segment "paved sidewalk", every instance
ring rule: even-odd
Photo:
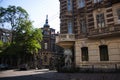
[[[55,71],[50,71],[47,69],[42,69],[40,70],[35,70],[21,71],[17,71],[11,70],[0,72],[0,80],[120,80],[120,73],[59,73]]]
[[[41,75],[38,76],[44,78],[51,80],[120,80],[120,73],[58,73],[56,72],[52,73],[52,72],[47,74]]]

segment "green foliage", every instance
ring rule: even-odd
[[[40,43],[42,39],[42,34],[40,29],[34,29],[32,23],[29,19],[29,15],[28,15],[27,11],[22,8],[18,6],[19,7],[13,6],[8,6],[8,8],[6,8],[0,7],[0,23],[4,24],[3,25],[4,27],[6,23],[10,25],[12,30],[12,37],[13,35],[12,39],[13,43],[10,44],[13,44],[9,46],[12,46],[8,49],[14,48],[13,45],[15,45],[17,52],[17,53],[22,51],[24,50],[25,52],[38,53],[38,49],[40,49],[41,48]],[[18,47],[18,51],[17,49]],[[23,48],[25,49],[22,49]]]
[[[36,53],[38,53],[38,51],[41,47],[40,43],[42,39],[42,35],[41,30],[36,28],[36,29],[33,28],[32,23],[31,21],[27,20],[23,20],[20,26],[16,28],[14,42],[18,44],[16,45],[23,46],[25,51],[29,53],[33,53],[31,54]]]
[[[3,47],[3,43],[0,39],[0,48],[2,48]]]
[[[24,20],[28,20],[29,17],[27,11],[22,8],[18,6],[19,7],[13,6],[8,6],[8,8],[6,8],[0,7],[0,22],[2,25],[0,26],[7,28],[6,25],[7,23],[7,27],[8,25],[12,32],[12,38],[11,42],[13,42],[14,37],[14,33],[13,33],[16,29],[17,27],[21,25],[23,19]]]
[[[2,51],[3,45],[3,43],[0,39],[0,53]]]
[[[28,45],[29,49],[28,47],[29,51],[31,51],[31,53],[38,53],[38,51],[41,47],[40,43],[42,39],[42,35],[41,30],[36,28],[37,29],[33,29],[32,32],[32,33],[28,41],[28,42],[29,47]]]
[[[25,55],[32,54],[37,54],[39,49],[41,48],[40,42],[42,41],[42,34],[40,29],[34,28],[33,29],[32,21],[29,20],[29,16],[27,12],[23,8],[14,6],[10,6],[7,8],[0,7],[0,23],[4,25],[1,26],[7,26],[5,25],[6,23],[11,26],[12,34],[12,41],[6,49],[5,50],[4,49],[2,53],[7,56],[15,56],[22,59]],[[1,48],[2,44],[0,41],[0,46]]]
[[[9,42],[7,42],[5,43],[0,40],[0,52],[1,52],[5,49],[10,45]]]
[[[28,13],[26,12],[27,11],[22,8],[18,6],[19,7],[13,6],[8,6],[8,8],[6,8],[0,7],[0,22],[4,28],[5,25],[6,27],[6,23],[10,26],[13,31],[17,26],[18,28],[20,21],[20,19],[27,19],[28,17]]]

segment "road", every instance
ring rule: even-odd
[[[47,69],[42,69],[40,70],[32,70],[22,71],[10,70],[4,71],[0,71],[0,80],[120,80],[120,73],[58,73],[55,71],[50,71]]]

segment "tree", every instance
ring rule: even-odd
[[[9,42],[4,42],[0,40],[0,63],[2,63],[2,61],[1,57],[3,57],[4,56],[3,51],[10,45]]]
[[[42,39],[42,35],[41,30],[36,28],[37,29],[33,28],[32,21],[30,21],[28,13],[22,8],[20,7],[10,6],[7,8],[0,7],[0,22],[5,28],[6,24],[10,26],[12,31],[12,41],[9,47],[8,47],[2,52],[6,54],[5,55],[9,56],[10,61],[11,61],[10,63],[14,62],[15,61],[16,61],[18,65],[22,63],[23,63],[27,62],[25,61],[29,55],[34,55],[35,57],[36,58],[38,51],[41,47],[40,43]],[[12,60],[15,59],[17,60]]]
[[[19,60],[24,59],[25,59],[24,55],[26,54],[30,54],[29,53],[34,55],[34,58],[36,62],[36,58],[38,54],[38,51],[41,47],[40,43],[42,39],[42,35],[41,30],[36,28],[34,29],[32,25],[32,22],[29,20],[24,20],[24,18],[21,22],[20,26],[18,26],[14,32],[15,33],[14,37],[15,35],[14,40],[14,44],[16,47],[16,53],[18,53],[19,62],[22,62]]]
[[[3,43],[0,39],[0,52],[1,52],[3,45]]]
[[[35,66],[36,70],[37,69],[37,65],[38,63],[37,62],[38,52],[41,47],[40,43],[42,40],[42,35],[41,30],[36,28],[37,29],[33,29],[32,31],[32,34],[28,40],[27,42],[28,46],[28,52],[29,50],[31,54],[32,53],[34,55],[34,59],[35,63],[34,62]],[[32,37],[32,38],[31,39],[31,37]]]
[[[20,23],[21,19],[28,19],[28,13],[26,12],[27,11],[22,8],[18,6],[19,7],[13,6],[8,6],[8,8],[6,8],[0,7],[0,22],[2,27],[9,26],[12,32],[12,40],[11,40],[13,43],[13,36],[14,38],[13,32],[16,28],[17,27],[19,26],[21,22]]]

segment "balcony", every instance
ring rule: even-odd
[[[102,2],[94,3],[93,6],[94,11],[95,10],[100,8],[104,8],[106,3],[105,4],[103,0]]]
[[[120,3],[120,0],[109,0],[113,3],[112,4]]]
[[[114,25],[116,26],[111,26],[98,29],[90,30],[88,34],[88,38],[101,38],[109,36],[116,36],[120,35],[120,25]]]
[[[70,48],[74,45],[75,39],[75,35],[73,34],[58,34],[60,35],[56,36],[56,44],[64,48]]]
[[[65,15],[68,16],[72,17],[72,12],[66,11]]]

